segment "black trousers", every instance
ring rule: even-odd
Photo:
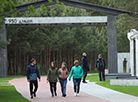
[[[50,90],[52,95],[54,95],[55,92],[56,95],[56,86],[57,82],[49,82],[50,84]],[[54,92],[53,91],[54,88]]]
[[[83,74],[83,81],[84,83],[87,76],[87,71],[84,71]]]
[[[73,79],[74,87],[74,91],[75,93],[79,93],[80,89],[80,87],[81,79]]]
[[[98,70],[99,74],[99,78],[101,82],[102,80],[105,81],[105,71],[103,70]],[[101,75],[102,75],[102,76],[101,77]]]
[[[35,94],[38,88],[38,81],[37,80],[35,81],[30,81],[30,95],[33,95],[34,92]],[[33,84],[35,87],[33,92]]]

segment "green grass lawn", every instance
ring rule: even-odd
[[[104,87],[118,91],[124,93],[131,95],[136,96],[138,97],[138,86],[126,86],[114,85],[110,85],[110,80],[106,80],[105,82],[100,82],[99,79],[98,75],[89,75],[91,76],[87,76],[87,80],[89,80],[91,82],[96,82],[96,84],[97,84]]]
[[[14,86],[9,83],[10,82],[8,81],[16,78],[20,78],[24,76],[14,76],[12,77],[4,78],[0,78],[0,102],[30,102],[30,101],[26,99],[19,93],[17,91]]]

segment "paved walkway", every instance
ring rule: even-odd
[[[113,102],[138,102],[138,97],[137,97],[130,95],[115,91],[104,87],[100,86],[96,84],[94,83],[96,82],[90,82],[86,84],[83,84],[82,82],[81,87],[81,91],[89,94],[93,96],[98,96],[100,98],[112,101]],[[71,86],[72,86],[72,83],[70,82],[67,83]]]
[[[23,95],[24,97],[33,102],[86,102],[84,101],[91,102],[112,102],[95,96],[90,95],[84,92],[80,92],[80,96],[78,97],[74,97],[73,88],[71,86],[67,85],[67,97],[65,98],[61,97],[62,95],[60,89],[60,85],[58,82],[57,87],[57,91],[58,97],[51,98],[50,90],[49,88],[49,84],[46,83],[46,76],[42,76],[41,82],[39,82],[39,88],[37,93],[37,97],[33,99],[30,99],[30,95],[28,89],[29,91],[29,84],[26,79],[27,78],[21,78],[15,79],[10,81],[10,83],[16,87],[17,91]]]
[[[67,90],[67,97],[65,98],[61,97],[60,85],[58,82],[57,87],[57,91],[58,97],[51,98],[51,95],[49,89],[49,84],[46,83],[46,76],[42,76],[41,82],[39,84],[39,88],[37,93],[37,97],[33,99],[30,99],[29,91],[29,84],[26,80],[26,78],[21,78],[15,79],[9,82],[16,87],[17,91],[23,95],[24,97],[33,102],[65,102],[86,102],[84,101],[91,102],[138,102],[138,97],[136,97],[129,95],[114,91],[103,87],[95,84],[94,82],[90,82],[87,84],[85,84],[81,83],[81,89],[80,96],[78,97],[74,97],[73,90],[72,85],[73,87],[72,81],[68,81]]]

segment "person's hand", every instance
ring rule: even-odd
[[[29,78],[27,81],[30,82]]]
[[[42,79],[39,79],[39,83],[41,80]]]
[[[49,82],[47,79],[47,84]]]

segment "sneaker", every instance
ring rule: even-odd
[[[36,93],[34,93],[34,97],[36,97]]]
[[[88,83],[85,81],[83,81],[83,83]]]
[[[63,97],[66,97],[66,94],[63,94]]]
[[[78,94],[74,93],[74,97],[75,96]]]
[[[57,96],[57,93],[55,93],[55,96]]]
[[[76,96],[79,96],[79,94],[78,92]]]
[[[54,95],[50,96],[53,97],[54,97]]]
[[[33,99],[33,95],[31,95],[31,99]]]

